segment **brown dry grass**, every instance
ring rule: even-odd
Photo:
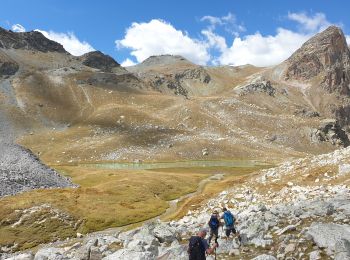
[[[167,172],[137,171],[122,171],[94,169],[85,167],[63,166],[58,169],[72,178],[73,182],[79,184],[81,188],[73,189],[61,189],[39,190],[27,192],[14,196],[2,198],[0,202],[0,245],[19,243],[19,249],[35,246],[35,245],[50,241],[55,238],[64,238],[68,236],[74,236],[75,232],[90,232],[142,221],[159,215],[165,211],[168,206],[167,201],[196,190],[197,185],[201,179],[206,178],[207,174],[197,173],[187,174]],[[16,210],[29,208],[44,203],[65,212],[76,221],[80,220],[82,223],[77,230],[72,227],[58,223],[50,225],[55,229],[54,238],[49,228],[35,222],[36,216],[28,220],[28,225],[11,228],[11,224],[17,220]]]

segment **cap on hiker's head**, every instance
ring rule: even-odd
[[[227,211],[227,208],[225,207],[223,207],[223,211]]]
[[[214,209],[213,214],[218,214],[218,212],[219,211],[215,210]]]

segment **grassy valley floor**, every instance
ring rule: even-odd
[[[119,170],[88,167],[80,165],[70,166],[63,165],[54,167],[63,174],[72,178],[72,181],[80,186],[80,188],[39,190],[25,192],[19,195],[2,198],[0,202],[0,245],[13,250],[21,250],[34,247],[42,243],[50,242],[68,237],[75,237],[77,232],[86,233],[101,230],[112,227],[119,227],[134,223],[141,222],[160,215],[165,212],[169,205],[168,201],[178,198],[186,194],[195,192],[200,182],[214,174],[220,173],[225,174],[223,179],[208,182],[199,193],[192,196],[179,203],[178,209],[166,218],[175,218],[182,215],[195,204],[200,204],[226,188],[233,186],[235,182],[264,166],[234,167],[198,167],[137,170]]]

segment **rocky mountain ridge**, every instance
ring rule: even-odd
[[[53,52],[66,53],[66,52],[62,45],[54,41],[47,39],[42,33],[37,31],[25,32],[19,32],[19,33],[6,30],[0,27],[0,48],[11,49],[11,48],[16,49],[23,49],[35,51],[46,52]]]

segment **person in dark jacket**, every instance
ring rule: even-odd
[[[220,225],[220,218],[219,214],[217,210],[214,210],[213,214],[212,214],[208,223],[210,230],[209,239],[208,241],[209,245],[210,245],[212,238],[215,237],[215,243],[217,243],[217,240],[219,236],[218,234]]]
[[[189,258],[189,260],[204,260],[206,259],[206,255],[209,255],[214,253],[217,247],[217,243],[214,244],[213,247],[210,247],[206,239],[205,238],[207,234],[207,230],[206,229],[202,229],[198,232],[197,236],[193,236],[190,238],[188,250]]]

